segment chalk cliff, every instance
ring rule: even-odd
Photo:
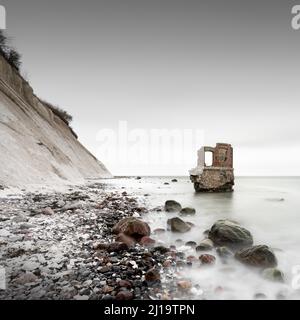
[[[0,54],[0,171],[0,186],[23,186],[27,184],[55,184],[82,183],[87,179],[108,178],[112,177],[104,165],[93,156],[78,140],[68,125],[57,116],[39,100],[28,83],[20,76],[18,72],[9,65]]]

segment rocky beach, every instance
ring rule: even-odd
[[[128,195],[125,190],[121,193],[112,191],[106,192],[102,184],[92,184],[84,187],[73,188],[65,193],[25,193],[21,195],[11,195],[1,199],[0,238],[1,254],[0,265],[6,269],[7,290],[0,291],[0,299],[39,299],[112,300],[151,299],[170,298],[174,296],[181,297],[181,292],[173,285],[171,272],[165,272],[163,266],[170,268],[178,252],[173,249],[158,245],[150,237],[150,227],[141,219],[148,210],[141,199]],[[184,290],[189,283],[182,282],[177,285]]]
[[[249,230],[238,222],[226,218],[217,220],[211,225],[204,224],[205,230],[199,229],[193,219],[198,213],[194,207],[183,207],[181,203],[172,199],[165,201],[159,206],[152,203],[150,194],[143,194],[143,187],[136,187],[135,193],[131,187],[117,187],[108,183],[93,182],[83,186],[73,186],[64,191],[8,193],[1,197],[0,216],[0,266],[6,270],[6,290],[0,290],[0,299],[44,300],[150,300],[199,299],[222,298],[222,294],[234,290],[221,281],[217,284],[218,277],[211,273],[214,268],[221,268],[224,277],[236,276],[234,269],[238,268],[239,272],[259,277],[261,281],[276,286],[276,299],[286,298],[288,288],[285,275],[278,267],[278,259],[275,252],[269,244],[256,244],[253,236]],[[266,292],[257,290],[251,299],[265,299],[269,298]],[[165,188],[172,189],[178,180],[163,183],[156,189]],[[126,179],[139,186],[143,184],[142,179]],[[199,230],[198,241],[191,235]],[[155,222],[159,216],[161,225]]]

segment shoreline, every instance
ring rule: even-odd
[[[181,205],[173,200],[174,211],[169,212],[163,204],[166,197],[178,199],[180,194],[174,192],[179,184],[161,178],[155,186],[150,183],[153,192],[146,193],[142,179],[130,178],[129,185],[116,178],[116,183],[109,183],[108,179],[79,186],[69,186],[64,191],[42,192],[31,192],[0,198],[0,267],[6,267],[8,289],[0,292],[0,299],[75,300],[158,300],[222,299],[222,295],[230,295],[230,288],[228,282],[224,282],[225,273],[236,268],[235,275],[246,273],[264,280],[262,276],[264,268],[250,268],[237,261],[234,250],[226,250],[230,242],[224,245],[216,241],[212,242],[208,235],[215,220],[204,220],[203,213],[186,210],[181,214]],[[114,234],[113,229],[119,221],[131,217],[138,220],[152,228],[151,232],[147,232],[137,239],[120,238],[120,234]],[[234,229],[230,231],[232,222],[225,220],[230,238],[237,231],[247,238],[246,248],[252,245],[252,235],[239,224],[234,225]],[[261,256],[274,258],[272,252],[267,247]],[[257,295],[253,295],[252,299],[265,299],[267,295]],[[220,273],[218,279],[214,279],[214,270]],[[217,219],[227,219],[226,213]],[[184,229],[178,232],[177,223]],[[283,287],[273,288],[279,293]],[[232,241],[245,241],[235,237]],[[192,204],[185,199],[186,206]],[[197,211],[202,209],[196,205]],[[157,207],[157,199],[160,203]]]

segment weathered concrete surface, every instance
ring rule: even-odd
[[[194,184],[195,190],[197,192],[228,192],[233,190],[234,182],[233,157],[233,150],[230,144],[218,143],[215,148],[209,147],[202,147],[198,152],[198,160],[197,167],[189,171],[191,180]],[[205,160],[205,155],[208,151],[212,153],[212,165],[207,167]]]
[[[58,184],[81,183],[90,178],[107,178],[112,177],[104,165],[100,162],[77,140],[69,126],[59,118],[53,114],[51,110],[42,104],[40,100],[34,95],[33,90],[27,82],[0,56],[0,155],[1,159],[0,174],[0,185],[9,186],[20,186],[30,184]]]

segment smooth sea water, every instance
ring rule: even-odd
[[[107,181],[107,184],[119,189],[122,185],[126,191],[140,195],[149,194],[146,198],[147,204],[151,207],[163,206],[166,200],[177,200],[183,207],[188,206],[196,209],[196,215],[182,218],[195,224],[191,231],[183,234],[166,232],[154,238],[166,244],[175,244],[176,239],[199,242],[206,237],[202,233],[211,227],[216,220],[227,218],[238,222],[252,233],[254,240],[254,244],[265,244],[271,247],[274,251],[278,260],[278,268],[285,273],[285,283],[275,283],[264,279],[258,270],[244,266],[232,258],[226,265],[217,258],[216,265],[202,268],[195,267],[184,270],[185,276],[190,279],[202,289],[195,291],[195,299],[254,299],[255,295],[263,293],[267,299],[300,299],[300,281],[296,275],[300,275],[300,252],[300,177],[282,177],[236,178],[234,192],[230,193],[195,193],[189,177],[176,177],[179,182],[171,182],[174,177],[143,177],[139,180],[132,178],[118,178]],[[150,225],[152,230],[167,227],[166,220],[176,214],[152,211],[144,218]],[[176,249],[198,257],[195,250],[183,246]],[[170,185],[164,185],[166,181]],[[210,253],[215,255],[215,251]]]

